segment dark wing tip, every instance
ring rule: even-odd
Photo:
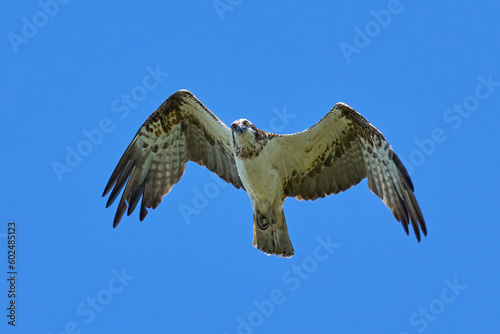
[[[410,177],[406,169],[401,161],[397,155],[391,149],[392,153],[392,160],[393,160],[406,183],[411,190],[413,193],[414,191],[414,186]]]
[[[127,209],[127,204],[126,204],[124,199],[122,197],[122,199],[120,202],[115,215],[113,223],[113,228],[116,228],[121,220]]]
[[[401,224],[406,234],[409,235],[409,224],[408,220],[403,220],[402,219]]]
[[[114,176],[116,175],[116,172],[114,171],[111,176],[107,183],[103,192],[102,197],[104,197],[111,191],[113,187],[116,182],[116,178]],[[113,175],[114,173],[115,175]]]
[[[424,236],[427,236],[427,230],[424,218],[418,203],[415,197],[413,192],[408,190],[408,198],[407,204],[410,211],[410,217],[412,226],[416,237],[418,242],[422,241],[421,240],[421,236],[420,232],[422,232]]]
[[[427,229],[425,223],[426,222],[421,222],[420,226],[421,226],[422,231],[425,236],[427,236]]]
[[[414,231],[417,241],[419,242],[421,241],[420,230],[418,227],[418,226],[413,225],[414,229]]]
[[[141,207],[140,214],[140,218],[139,216],[141,223],[144,220],[148,213],[147,209],[145,207]]]
[[[426,235],[427,237],[427,230],[425,222],[423,219],[422,217],[422,219],[419,223],[420,227],[421,230],[425,237]]]
[[[110,198],[112,197],[108,198],[107,203],[106,201],[106,206],[104,207],[109,208],[111,206],[114,201],[115,200]]]

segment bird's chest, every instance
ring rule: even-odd
[[[267,201],[273,201],[282,194],[282,190],[281,179],[276,170],[270,162],[270,158],[263,154],[251,159],[241,159],[237,158],[236,161],[238,172],[246,191],[252,200]]]

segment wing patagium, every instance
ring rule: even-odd
[[[156,208],[160,203],[162,199],[180,179],[184,173],[187,161],[193,161],[215,173],[225,181],[232,184],[237,188],[241,188],[242,184],[237,172],[231,141],[231,130],[211,112],[189,91],[181,90],[171,95],[145,122],[140,128],[118,163],[109,180],[104,190],[103,197],[111,191],[106,207],[110,206],[116,199],[123,188],[125,188],[119,203],[113,224],[115,228],[125,213],[129,215],[134,211],[138,203],[142,199],[140,209],[140,220],[142,221],[148,213],[147,208]]]
[[[281,155],[278,163],[284,176],[284,196],[295,197],[300,200],[313,200],[346,190],[368,177],[368,188],[379,197],[392,212],[394,216],[402,225],[406,233],[411,222],[416,238],[420,242],[420,230],[426,235],[427,231],[424,219],[417,201],[414,195],[414,188],[411,180],[405,168],[382,134],[361,115],[345,104],[337,103],[324,118],[307,130],[296,134],[279,136],[276,140],[286,153]]]

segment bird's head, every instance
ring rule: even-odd
[[[268,135],[267,133],[259,129],[249,121],[246,119],[238,119],[231,124],[231,128],[233,140],[233,146],[237,151],[242,150],[259,151],[264,146],[267,139]]]
[[[233,134],[244,134],[249,132],[253,132],[252,126],[253,127],[254,127],[252,123],[246,119],[238,119],[232,123],[231,128]]]

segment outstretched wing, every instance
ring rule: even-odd
[[[231,142],[232,138],[230,129],[202,104],[193,94],[186,90],[182,90],[173,94],[145,121],[124,153],[109,180],[104,190],[103,197],[112,189],[106,207],[110,206],[115,200],[124,186],[124,190],[115,215],[113,226],[117,226],[125,212],[129,215],[133,212],[141,198],[140,221],[144,219],[148,212],[146,208],[156,208],[162,199],[180,179],[185,171],[187,161],[193,161],[215,173],[225,181],[232,184],[237,188],[241,188],[242,184],[237,172]]]
[[[344,103],[337,103],[324,118],[310,128],[300,133],[276,137],[272,140],[281,150],[277,164],[283,177],[285,196],[294,197],[300,200],[312,200],[332,194],[336,194],[357,184],[367,176],[369,189],[379,197],[392,212],[394,216],[402,225],[407,234],[410,220],[418,241],[420,241],[420,228],[425,236],[427,232],[424,219],[414,194],[413,184],[404,166],[382,134],[362,116]]]

